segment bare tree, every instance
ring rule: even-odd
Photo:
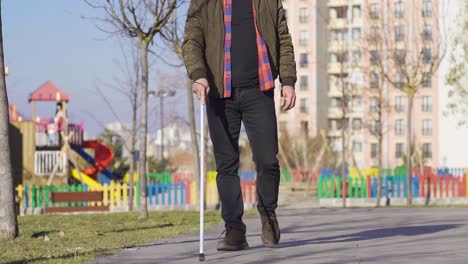
[[[134,183],[135,163],[134,159],[136,148],[137,120],[139,105],[139,97],[141,66],[139,62],[141,61],[139,47],[135,41],[131,39],[130,47],[131,51],[130,62],[127,56],[125,56],[125,51],[122,49],[123,57],[125,62],[122,70],[126,76],[125,80],[119,80],[120,86],[120,92],[129,99],[132,111],[132,118],[130,132],[130,146],[124,145],[129,150],[130,156],[129,165],[129,192],[128,196],[129,200],[128,205],[130,211],[133,211]]]
[[[1,9],[2,1],[0,1],[0,239],[5,238],[14,238],[18,236],[18,227],[15,209],[15,201],[12,166],[10,154],[9,129],[9,112],[5,76],[5,69],[3,47],[3,37]]]
[[[407,3],[403,1],[396,2],[384,0],[381,9],[369,9],[367,13],[371,22],[370,34],[375,34],[374,41],[369,43],[369,49],[370,63],[377,72],[385,78],[385,82],[393,88],[402,91],[407,99],[406,134],[406,152],[407,186],[411,186],[411,174],[413,151],[413,109],[415,97],[418,92],[437,72],[439,66],[445,55],[446,47],[443,42],[444,36],[443,32],[439,25],[439,20],[444,18],[438,16],[440,1],[428,1],[422,10],[415,11],[414,1],[408,1],[407,15],[409,23],[405,24],[400,20],[405,17],[403,9],[398,6]],[[412,188],[407,188],[407,204],[412,205]]]
[[[338,139],[340,143],[341,159],[341,178],[343,194],[342,197],[343,207],[346,207],[346,172],[354,163],[354,153],[352,149],[353,141],[353,135],[352,122],[357,119],[354,109],[355,107],[354,102],[362,101],[362,82],[363,70],[360,62],[361,58],[361,49],[354,40],[352,33],[352,26],[354,19],[351,6],[338,7],[332,11],[344,17],[345,26],[341,27],[335,25],[336,19],[328,19],[328,25],[330,32],[329,47],[330,45],[329,54],[330,58],[329,65],[330,92],[332,95],[330,108],[332,128],[331,133],[335,133],[339,129],[340,136],[330,135],[333,138]]]
[[[140,218],[148,218],[147,199],[146,164],[148,116],[148,76],[149,72],[148,59],[148,52],[150,44],[155,41],[155,37],[162,31],[179,5],[177,0],[158,0],[154,1],[146,0],[108,0],[104,2],[100,1],[93,3],[89,0],[84,0],[92,7],[101,9],[106,13],[105,17],[98,20],[112,27],[111,31],[102,28],[100,29],[110,34],[116,34],[138,39],[141,53],[141,84],[142,88],[141,95],[140,139],[139,146],[139,167],[138,165],[140,188]]]

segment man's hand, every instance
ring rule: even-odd
[[[291,86],[284,86],[282,87],[281,98],[281,106],[285,111],[288,110],[292,109],[295,105],[296,97],[294,88]]]
[[[192,90],[197,96],[198,100],[204,105],[206,101],[206,97],[208,94],[210,89],[209,86],[207,79],[203,78],[196,80],[192,85]]]

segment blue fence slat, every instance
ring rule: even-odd
[[[181,202],[182,204],[186,204],[186,199],[185,195],[186,191],[186,187],[185,183],[181,183]]]
[[[159,183],[155,183],[154,185],[155,195],[155,204],[158,205],[159,205],[159,197],[160,189],[160,185]]]
[[[178,205],[178,189],[179,185],[178,183],[174,183],[174,205]]]
[[[377,181],[378,181],[377,177],[372,177],[372,197],[375,198],[377,197]]]
[[[168,196],[168,205],[171,205],[172,203],[172,185],[169,183],[166,184],[167,188],[168,192],[167,190]]]
[[[148,200],[150,206],[153,205],[153,198],[154,194],[153,192],[154,188],[154,184],[148,184],[148,198],[149,202]]]
[[[165,205],[166,204],[165,201],[166,201],[165,197],[166,187],[165,189],[165,184],[161,184],[160,186],[161,196],[161,205]]]

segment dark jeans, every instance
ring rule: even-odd
[[[234,88],[230,98],[218,98],[210,97],[207,102],[207,112],[210,135],[213,145],[217,171],[217,184],[219,195],[222,205],[221,213],[226,226],[245,228],[242,219],[244,209],[240,181],[238,173],[239,165],[239,146],[238,141],[242,121],[245,128],[253,154],[253,160],[256,166],[257,174],[257,183],[256,188],[258,200],[257,208],[260,214],[265,215],[270,211],[276,209],[280,176],[279,164],[276,156],[278,151],[277,124],[275,111],[274,90],[263,92],[258,87]]]

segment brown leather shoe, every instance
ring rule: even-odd
[[[247,249],[249,248],[249,246],[246,240],[245,231],[238,229],[227,227],[225,231],[225,235],[224,239],[218,242],[217,245],[217,250],[220,251],[235,251]]]
[[[276,215],[274,211],[270,212],[266,215],[261,215],[262,229],[262,234],[261,236],[263,244],[268,247],[273,247],[279,243],[280,239],[280,230]]]

